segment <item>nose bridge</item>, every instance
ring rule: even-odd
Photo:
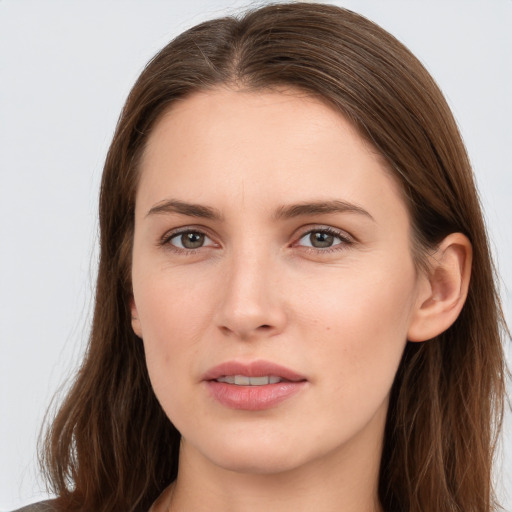
[[[222,301],[219,308],[218,325],[226,333],[235,334],[244,340],[259,333],[274,334],[282,330],[285,322],[285,316],[280,291],[277,286],[278,268],[278,257],[266,247],[257,243],[253,243],[234,249],[226,262],[226,277],[223,287]]]

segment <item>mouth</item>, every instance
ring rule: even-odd
[[[262,386],[270,384],[276,384],[280,382],[285,382],[286,380],[280,377],[276,376],[270,376],[252,377],[244,375],[230,375],[228,376],[223,376],[214,380],[217,382],[221,382],[238,386]]]
[[[203,376],[203,380],[212,398],[218,403],[231,409],[238,409],[251,411],[269,409],[277,406],[290,398],[306,387],[307,381],[306,377],[299,374],[288,368],[266,361],[256,361],[249,363],[243,363],[232,361],[217,366],[211,369]]]
[[[230,384],[245,386],[275,384],[284,381],[297,382],[307,380],[305,376],[298,373],[284,366],[269,361],[259,360],[249,362],[229,361],[220,364],[210,369],[203,375],[202,380],[207,381],[212,381],[216,380]]]

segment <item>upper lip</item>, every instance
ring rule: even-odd
[[[298,382],[306,380],[305,376],[301,375],[290,369],[269,361],[259,360],[250,362],[227,361],[211,368],[203,375],[202,380],[208,381],[217,379],[226,376],[242,375],[250,377],[276,376],[288,381]]]

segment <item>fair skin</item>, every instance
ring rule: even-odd
[[[416,269],[412,256],[409,215],[398,187],[380,157],[339,113],[317,100],[295,91],[254,92],[221,88],[194,95],[174,105],[155,125],[142,160],[136,203],[132,277],[133,281],[132,322],[135,333],[143,339],[151,382],[162,407],[182,435],[178,480],[154,506],[154,510],[255,512],[269,511],[373,512],[381,510],[377,496],[378,474],[389,393],[406,341],[425,341],[446,329],[455,320],[463,304],[469,279],[471,248],[465,236],[455,233],[446,238],[432,257],[429,275]],[[228,361],[248,365],[263,360],[292,370],[301,380],[287,384],[294,390],[279,402],[253,401],[247,385],[213,382],[204,376],[214,367]],[[231,401],[222,401],[213,389],[227,389]],[[266,388],[287,388],[278,382]],[[241,390],[241,403],[232,389]]]

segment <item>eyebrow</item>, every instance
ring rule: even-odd
[[[358,205],[348,202],[340,200],[321,200],[323,201],[307,202],[291,205],[285,205],[278,208],[274,215],[274,219],[277,220],[288,219],[301,216],[306,216],[327,214],[336,213],[356,213],[367,217],[375,222],[375,220],[371,214],[366,210]]]
[[[273,220],[284,220],[302,216],[322,215],[334,213],[354,213],[363,215],[374,221],[376,221],[369,212],[358,205],[344,201],[338,200],[318,201],[287,205],[283,205],[277,208],[273,216]],[[158,203],[151,208],[146,215],[146,217],[151,215],[175,213],[192,217],[202,218],[222,221],[224,218],[220,211],[212,207],[186,202],[174,199],[168,199]]]
[[[173,199],[168,199],[158,203],[151,208],[146,215],[146,217],[157,214],[164,214],[175,213],[193,217],[204,218],[214,220],[223,220],[223,216],[218,209],[207,206],[190,203]]]

